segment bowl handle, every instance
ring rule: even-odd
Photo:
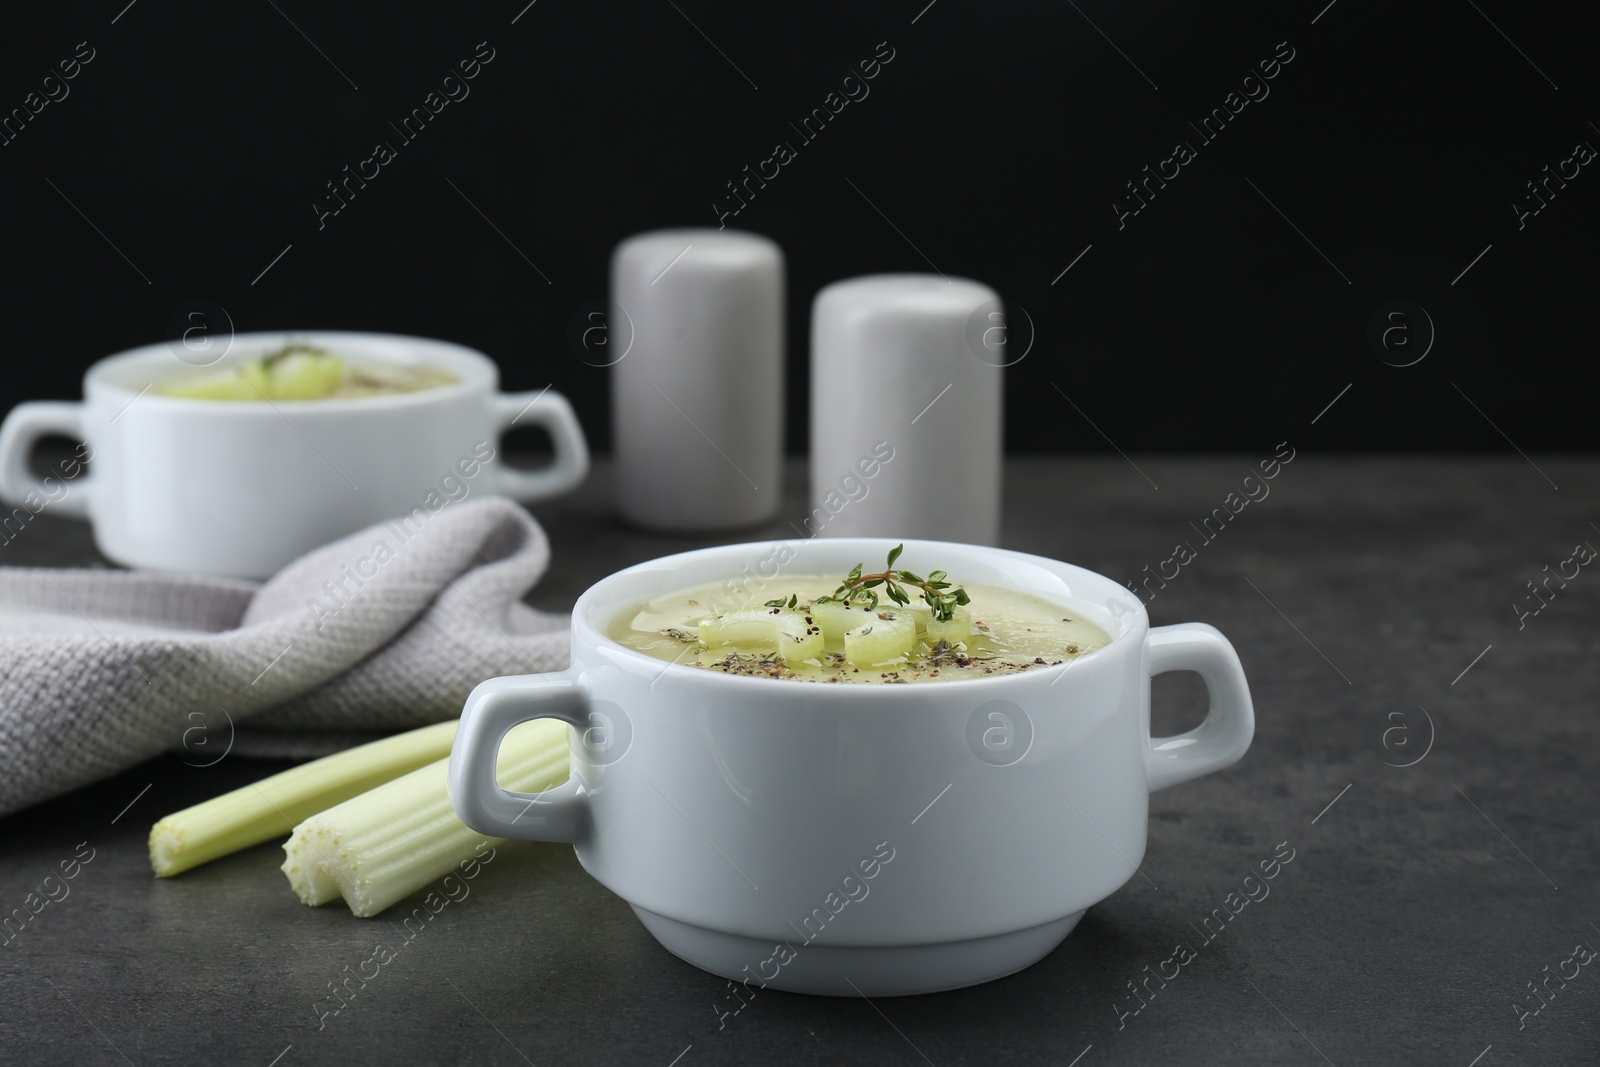
[[[1172,737],[1150,738],[1146,756],[1148,787],[1153,792],[1230,766],[1246,752],[1254,735],[1253,705],[1243,670],[1233,645],[1214,627],[1200,622],[1150,628],[1146,642],[1149,675],[1186,669],[1202,675],[1209,697],[1209,711],[1199,727]]]
[[[66,479],[37,479],[29,469],[29,458],[37,441],[45,435],[58,434],[83,441],[83,405],[79,402],[49,401],[31,401],[18,404],[9,412],[0,428],[0,496],[6,503],[36,510],[28,501],[30,497],[41,501],[38,511],[48,504],[56,514],[86,519],[92,478],[83,478],[69,486]],[[52,480],[58,482],[53,489],[48,483]]]
[[[465,704],[451,752],[447,780],[448,795],[457,814],[470,828],[490,836],[575,844],[587,834],[589,826],[587,793],[581,779],[575,771],[563,785],[535,794],[508,791],[496,781],[497,756],[505,734],[516,724],[538,718],[556,718],[582,730],[589,725],[588,695],[570,670],[548,674],[495,678],[477,685]]]
[[[555,456],[549,466],[535,470],[520,470],[506,465],[503,455],[492,467],[498,492],[524,503],[533,503],[568,491],[582,482],[589,470],[589,453],[583,431],[570,404],[564,396],[548,389],[536,392],[494,396],[497,435],[502,435],[517,425],[539,425],[547,429],[552,441]]]

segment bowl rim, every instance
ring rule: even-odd
[[[176,412],[233,413],[244,418],[285,413],[348,416],[353,412],[387,410],[444,403],[480,392],[499,393],[498,367],[485,353],[454,342],[409,335],[347,330],[281,330],[233,334],[227,352],[205,367],[184,363],[172,349],[170,342],[159,342],[136,347],[99,359],[84,372],[83,391],[86,401],[101,393],[127,404],[138,398],[141,404]],[[250,350],[259,347],[269,350],[290,343],[308,343],[330,348],[346,348],[351,359],[379,362],[401,362],[392,354],[358,351],[362,344],[400,345],[415,350],[420,363],[435,357],[448,365],[442,368],[460,375],[457,382],[392,395],[301,400],[223,400],[172,396],[150,392],[153,382],[138,389],[115,379],[119,371],[166,359],[198,372],[249,358]],[[244,351],[235,355],[242,344]]]
[[[774,542],[744,542],[689,550],[647,560],[621,569],[591,584],[574,603],[571,618],[573,648],[585,643],[609,660],[656,671],[655,682],[667,677],[713,685],[756,686],[774,696],[809,692],[821,699],[845,699],[867,692],[885,693],[871,700],[929,700],[929,685],[852,684],[831,686],[808,680],[733,675],[666,660],[618,643],[593,619],[600,606],[596,602],[613,583],[626,581],[632,575],[697,564],[707,559],[768,550],[776,545],[817,542],[841,555],[864,558],[881,555],[896,544],[904,544],[907,550],[954,550],[960,553],[990,555],[1099,583],[1120,593],[1115,602],[1127,610],[1116,613],[1085,594],[1069,594],[1064,598],[1091,609],[1095,623],[1112,637],[1105,646],[1065,661],[1022,672],[969,679],[951,679],[948,686],[939,686],[935,692],[944,693],[951,686],[983,685],[992,688],[1033,684],[1033,680],[1048,676],[1052,685],[1063,675],[1082,664],[1094,665],[1125,654],[1127,644],[1142,638],[1149,628],[1148,613],[1138,596],[1109,577],[1083,567],[1031,553],[983,545],[923,539],[875,537],[782,539]],[[1030,593],[1056,602],[1061,595]]]

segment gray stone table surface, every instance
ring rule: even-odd
[[[1155,795],[1143,869],[1089,914],[1057,951],[1025,972],[966,991],[868,1002],[761,992],[739,1011],[725,982],[670,957],[562,845],[511,845],[337,1015],[320,1021],[314,1004],[396,932],[387,921],[300,906],[284,884],[277,844],[263,845],[164,882],[149,875],[144,838],[155,817],[282,768],[233,757],[203,770],[168,756],[0,822],[0,912],[11,913],[59,862],[92,848],[65,898],[44,907],[0,953],[0,1062],[7,1064],[673,1064],[1225,1064],[1592,1064],[1600,1061],[1600,963],[1570,963],[1580,942],[1600,948],[1600,727],[1600,567],[1591,565],[1535,603],[1527,586],[1600,537],[1600,464],[1593,457],[1332,459],[1301,453],[1210,543],[1196,529],[1263,457],[1019,459],[1008,462],[1004,543],[1128,579],[1162,570],[1180,541],[1196,552],[1148,603],[1154,622],[1209,621],[1231,637],[1251,679],[1259,726],[1253,748],[1236,768]],[[666,537],[623,527],[609,509],[610,476],[603,464],[579,494],[532,509],[552,537],[555,562],[531,601],[561,611],[592,581],[621,566],[708,542],[791,538],[804,513],[800,467],[791,467],[783,517],[768,528],[712,538]],[[85,526],[46,513],[3,549],[0,563],[77,566],[98,561]],[[1284,842],[1294,860],[1211,941],[1196,930]],[[1192,675],[1156,681],[1156,723],[1170,733],[1197,718],[1204,693]],[[1130,987],[1161,969],[1181,939],[1195,952],[1175,978]]]

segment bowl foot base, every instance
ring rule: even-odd
[[[1070,933],[1085,912],[1081,911],[1035,927],[973,939],[929,944],[870,946],[829,946],[795,939],[784,943],[793,953],[786,963],[777,962],[790,952],[775,955],[775,942],[695,926],[634,906],[633,910],[650,933],[675,956],[711,973],[760,988],[821,995],[878,997],[932,993],[976,985],[1020,971],[1048,955]]]

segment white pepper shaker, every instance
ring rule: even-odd
[[[801,530],[807,536],[872,536],[939,539],[985,545],[999,542],[1002,467],[1002,370],[988,341],[1005,328],[1000,301],[993,289],[971,280],[924,274],[884,274],[833,282],[817,294],[812,311],[811,410],[811,510]]]
[[[777,243],[742,231],[688,228],[653,231],[629,237],[615,248],[611,264],[610,343],[630,346],[612,369],[613,435],[619,510],[626,519],[643,526],[678,531],[732,528],[762,523],[774,515],[781,500],[784,374],[784,257]]]

